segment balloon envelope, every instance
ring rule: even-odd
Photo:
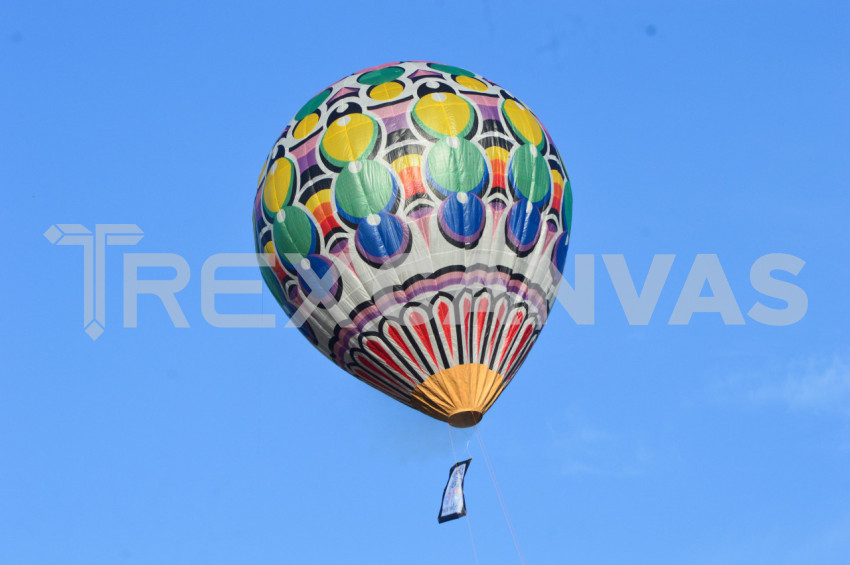
[[[254,229],[264,280],[283,309],[311,343],[341,368],[378,390],[426,414],[460,427],[476,424],[513,378],[535,341],[554,302],[567,251],[573,200],[567,173],[550,136],[530,109],[507,91],[483,77],[457,67],[427,62],[398,62],[362,70],[331,85],[305,103],[274,144],[263,167],[253,209]]]

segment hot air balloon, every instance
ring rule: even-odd
[[[261,171],[253,209],[255,239],[263,277],[270,291],[304,336],[331,361],[360,380],[412,408],[459,428],[476,425],[510,382],[531,349],[553,305],[567,255],[573,200],[568,175],[551,137],[528,107],[506,90],[480,75],[449,65],[410,61],[391,63],[359,71],[325,88],[303,105],[276,140]]]

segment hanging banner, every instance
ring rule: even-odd
[[[471,461],[471,459],[462,462],[456,463],[450,470],[449,478],[443,494],[441,507],[437,522],[441,523],[459,518],[467,514],[463,491],[463,484],[467,469]]]

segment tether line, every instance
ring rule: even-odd
[[[520,546],[517,536],[510,518],[508,510],[503,498],[496,476],[480,431],[476,424],[475,430],[485,461],[497,494],[498,499],[514,542],[521,563],[525,565],[525,561]]]
[[[471,521],[467,512],[466,516],[465,516],[473,552],[474,560],[475,564],[479,565],[475,543],[473,534],[471,526]],[[455,450],[451,428],[451,425],[448,425],[449,434],[452,450],[454,460],[456,465],[458,462]]]

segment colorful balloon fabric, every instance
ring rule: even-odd
[[[273,295],[307,339],[333,362],[365,383],[428,415],[460,427],[476,424],[512,379],[532,347],[552,307],[566,259],[572,211],[572,196],[567,172],[547,131],[523,103],[493,82],[461,68],[426,62],[396,62],[360,71],[319,92],[301,108],[276,141],[261,172],[252,216],[263,277]]]

